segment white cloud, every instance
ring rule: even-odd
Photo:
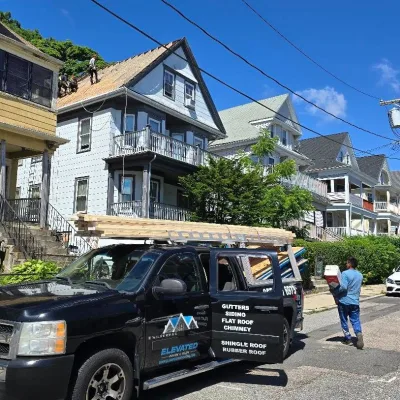
[[[60,9],[60,10],[64,17],[73,25],[74,23],[74,21],[69,11],[63,8]]]
[[[390,61],[386,59],[382,59],[382,61],[374,66],[373,68],[379,72],[380,76],[379,85],[387,85],[391,87],[396,93],[400,93],[400,70],[394,68]]]
[[[347,100],[343,94],[338,92],[332,87],[326,86],[325,88],[319,89],[311,88],[296,92],[297,93],[322,108],[336,116],[342,118],[346,117]],[[295,103],[305,105],[305,110],[308,114],[319,117],[326,121],[329,120],[333,120],[334,118],[315,107],[307,103],[302,99],[294,95],[293,99]]]

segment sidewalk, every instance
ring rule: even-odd
[[[326,292],[315,294],[306,295],[305,297],[304,314],[309,314],[326,310],[337,307],[330,292]],[[365,300],[372,297],[383,295],[387,291],[384,284],[379,285],[373,285],[363,286],[361,292],[361,301]]]

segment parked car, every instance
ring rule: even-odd
[[[276,251],[261,249],[198,248],[190,246],[116,244],[96,249],[77,259],[53,279],[29,284],[5,286],[0,289],[0,398],[6,400],[38,399],[43,400],[57,400],[61,399],[82,400],[109,399],[130,400],[132,394],[214,369],[239,360],[245,360],[263,363],[281,363],[286,356],[296,329],[301,329],[303,321],[303,293],[301,280],[282,277]],[[265,259],[272,271],[270,279],[257,281],[251,274],[251,266],[258,265]]]
[[[393,270],[393,274],[388,277],[386,281],[386,287],[387,295],[396,294],[394,293],[400,294],[400,266],[397,267],[397,268]]]

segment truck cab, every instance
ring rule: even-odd
[[[245,360],[263,363],[281,363],[285,357],[296,329],[302,325],[302,289],[299,280],[286,281],[282,278],[276,252],[264,249],[218,248],[202,248],[187,246],[124,243],[114,244],[93,250],[78,259],[52,279],[28,284],[0,287],[0,399],[18,400],[27,397],[48,400],[68,399],[77,400],[113,399],[130,400],[133,394],[238,361]],[[252,268],[261,262],[268,263],[270,270],[269,279],[260,281],[254,278]]]

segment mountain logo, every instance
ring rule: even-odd
[[[167,324],[165,326],[163,334],[180,332],[181,331],[191,330],[194,329],[198,329],[198,325],[196,321],[193,317],[194,316],[184,316],[181,313],[178,317],[174,317],[169,319]]]

